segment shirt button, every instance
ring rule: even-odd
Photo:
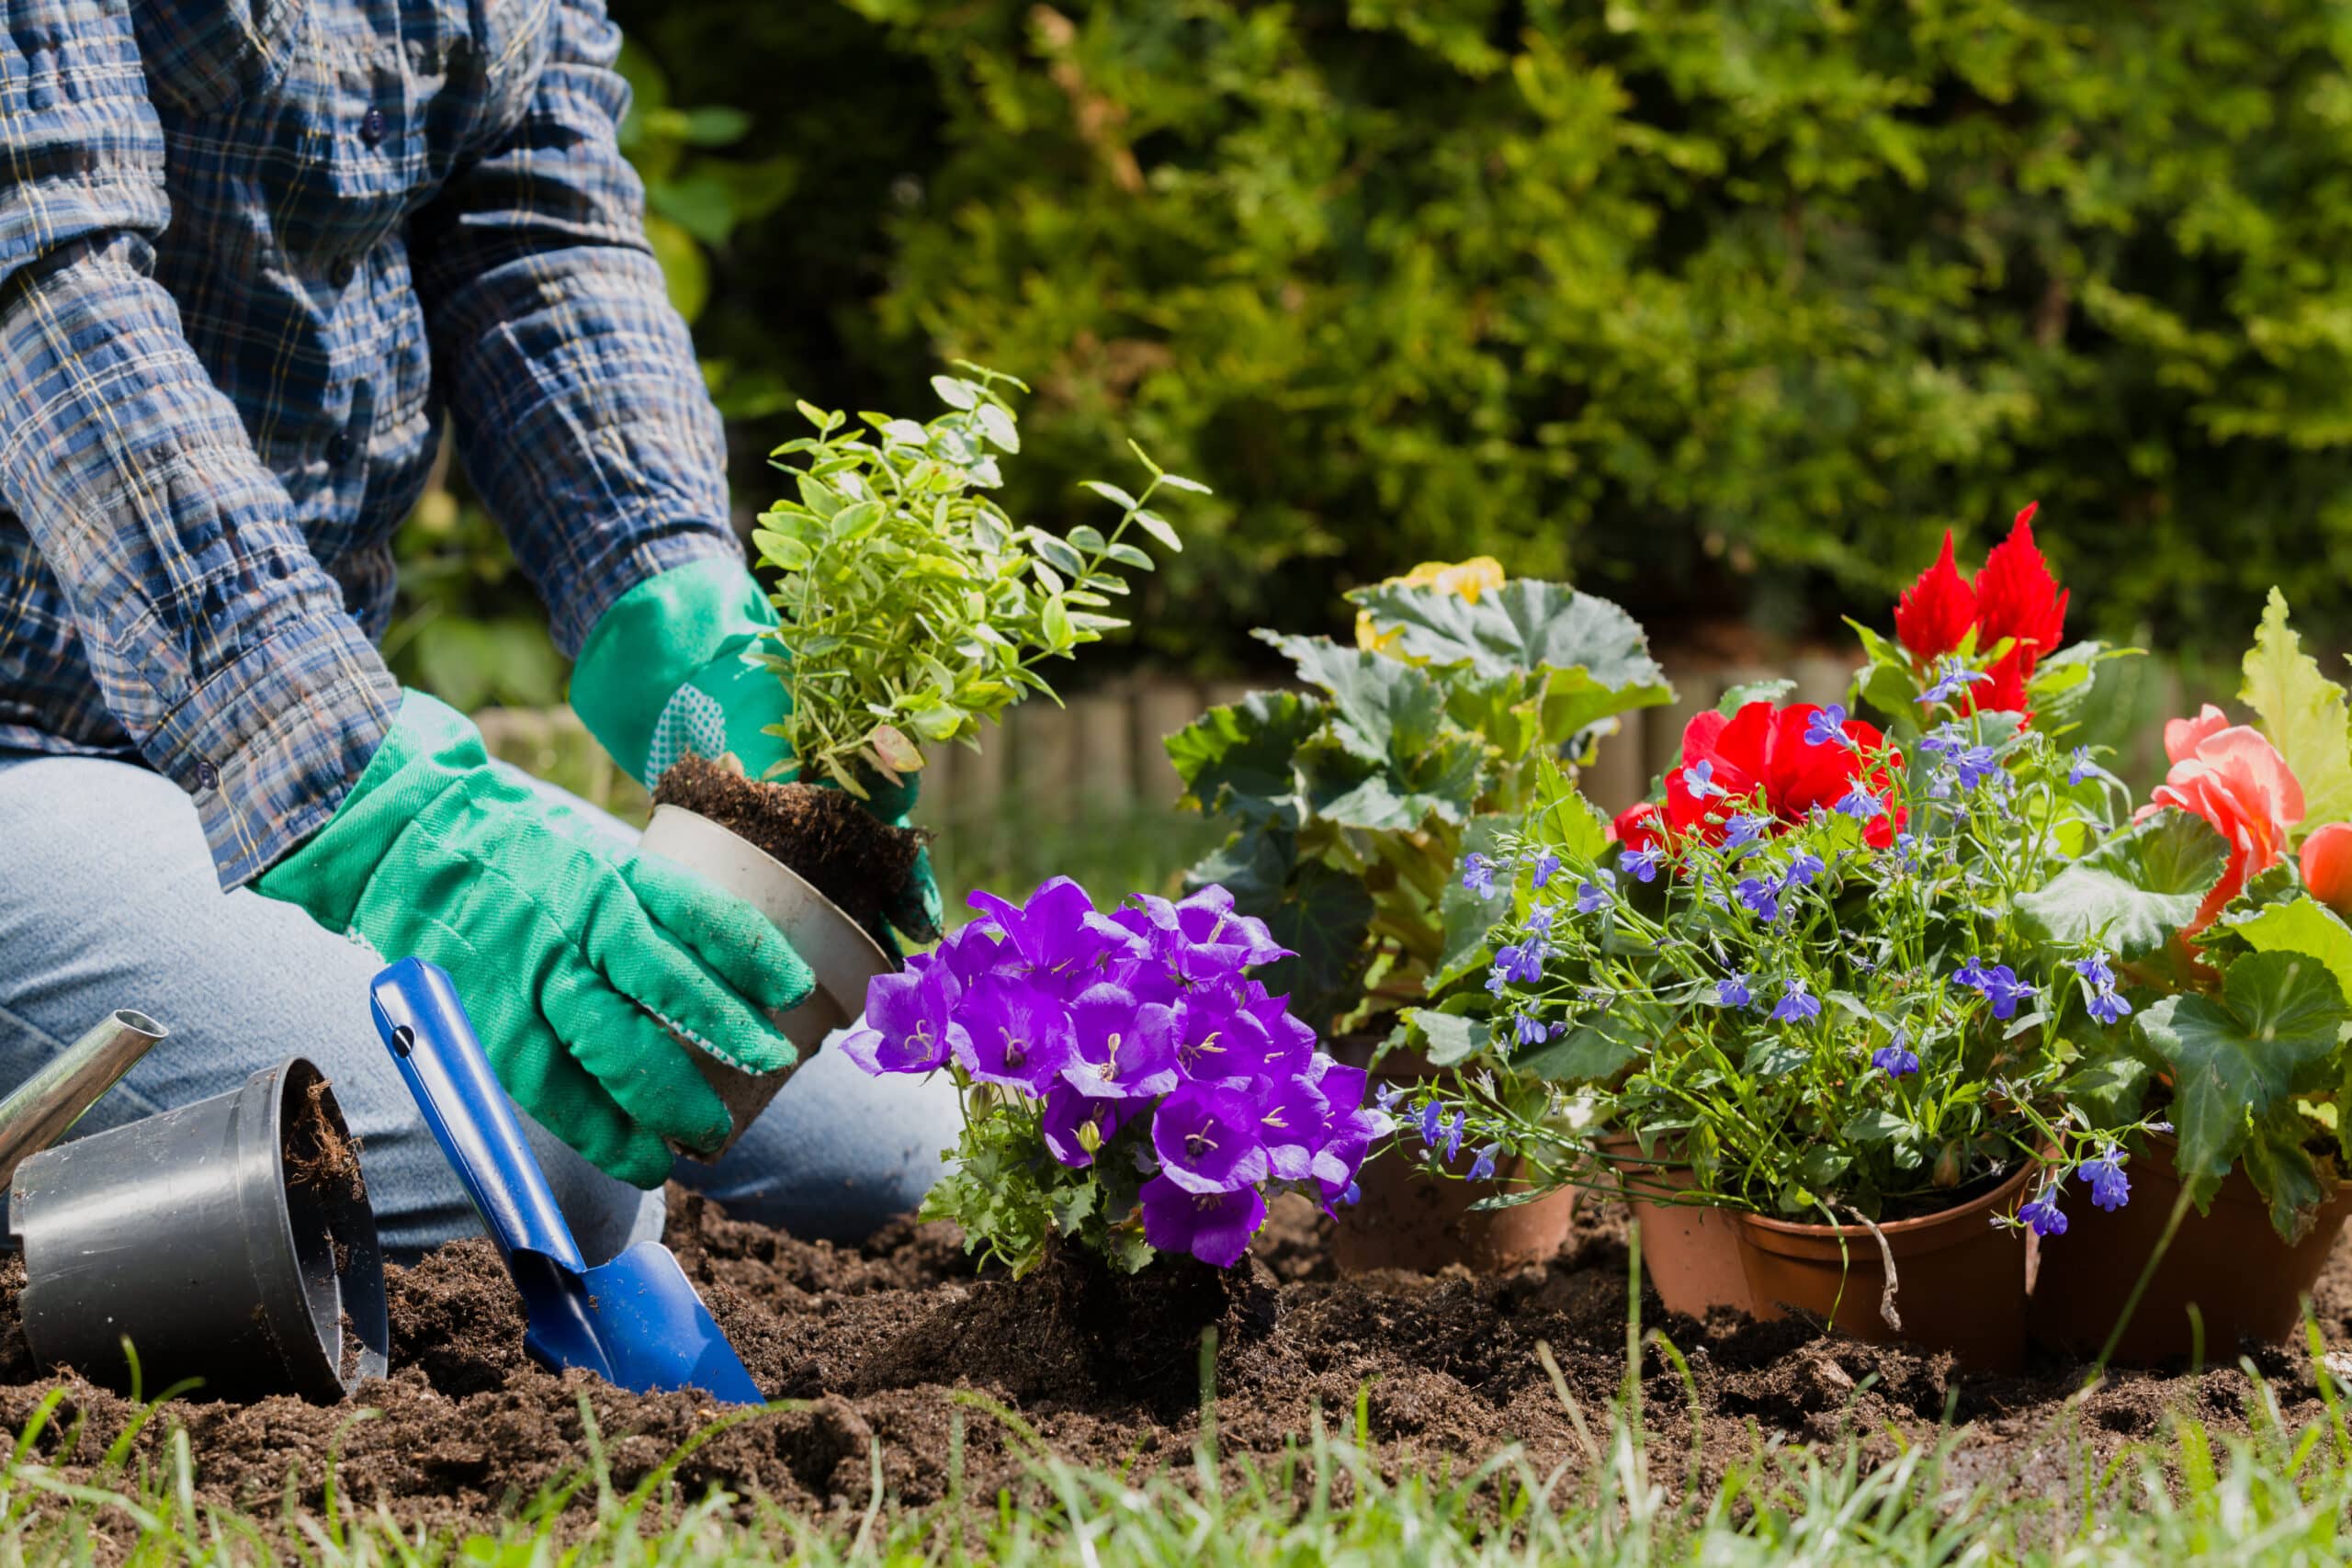
[[[218,770],[209,760],[198,760],[194,771],[198,787],[202,790],[210,790],[218,787],[220,781]]]
[[[334,287],[340,288],[348,287],[356,276],[356,267],[355,262],[349,258],[342,258],[332,264],[330,270],[330,280]]]
[[[371,149],[379,146],[385,138],[387,128],[387,119],[379,108],[371,107],[362,118],[359,128],[359,135],[364,144]]]
[[[330,440],[327,446],[327,456],[331,464],[339,467],[350,461],[355,453],[356,445],[354,438],[348,431],[338,431]]]

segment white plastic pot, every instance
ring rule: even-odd
[[[865,930],[800,875],[751,842],[708,818],[675,805],[656,806],[639,849],[684,865],[724,890],[753,905],[775,925],[814,976],[814,988],[799,1007],[772,1016],[799,1053],[796,1064],[769,1074],[751,1074],[704,1053],[696,1064],[733,1115],[729,1145],[773,1099],[797,1066],[809,1058],[830,1035],[863,1016],[869,980],[896,967],[887,953]]]

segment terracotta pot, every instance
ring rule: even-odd
[[[1387,1268],[1431,1273],[1456,1262],[1480,1272],[1499,1272],[1546,1261],[1559,1251],[1572,1228],[1577,1189],[1566,1187],[1532,1201],[1499,1210],[1472,1212],[1472,1203],[1521,1185],[1515,1162],[1505,1162],[1498,1179],[1476,1182],[1434,1176],[1399,1149],[1392,1148],[1367,1161],[1358,1175],[1361,1201],[1340,1210],[1330,1249],[1336,1265],[1346,1275]]]
[[[2277,1235],[2266,1202],[2241,1170],[2231,1171],[2206,1215],[2189,1208],[2118,1343],[2114,1362],[2144,1366],[2190,1356],[2197,1348],[2188,1308],[2194,1303],[2202,1323],[2206,1361],[2233,1362],[2242,1337],[2279,1344],[2300,1335],[2303,1306],[2352,1211],[2352,1183],[2340,1188],[2303,1240],[2290,1246]],[[2040,1239],[2030,1322],[2036,1341],[2085,1356],[2096,1356],[2104,1345],[2159,1239],[2180,1190],[2173,1138],[2158,1136],[2126,1167],[2133,1189],[2128,1205],[2113,1213],[2093,1208],[2081,1183],[2074,1184],[2066,1234]]]
[[[1824,1320],[1853,1337],[1872,1343],[1907,1342],[1929,1350],[1950,1350],[1965,1368],[2007,1371],[2021,1364],[2026,1341],[2027,1247],[2022,1232],[1993,1226],[1993,1215],[2015,1211],[2036,1168],[2029,1163],[1990,1192],[1951,1210],[1879,1226],[1895,1262],[1900,1331],[1888,1325],[1880,1312],[1885,1272],[1878,1242],[1866,1227],[1804,1224],[1747,1213],[1736,1215],[1742,1261],[1757,1317],[1770,1320],[1794,1313]]]
[[[1365,1163],[1359,1174],[1360,1201],[1340,1210],[1330,1250],[1337,1269],[1349,1275],[1384,1268],[1429,1272],[1457,1263],[1480,1272],[1499,1272],[1546,1261],[1557,1253],[1571,1231],[1577,1190],[1566,1187],[1531,1201],[1498,1210],[1473,1212],[1472,1205],[1487,1197],[1524,1188],[1523,1164],[1505,1160],[1494,1180],[1475,1182],[1436,1175],[1425,1169],[1409,1132],[1402,1147],[1391,1147]],[[1413,1053],[1392,1053],[1370,1071],[1374,1082],[1411,1089],[1431,1081],[1442,1086],[1453,1077]],[[1379,1042],[1358,1035],[1334,1041],[1329,1049],[1341,1062],[1367,1066]]]
[[[798,1051],[797,1062],[775,1073],[752,1074],[698,1051],[695,1063],[733,1115],[729,1146],[775,1097],[796,1067],[817,1051],[830,1035],[862,1017],[869,980],[896,967],[870,933],[790,868],[718,823],[678,806],[657,805],[640,839],[639,849],[684,865],[724,890],[752,904],[776,926],[814,975],[814,988],[799,1007],[772,1016]]]
[[[1616,1134],[1599,1145],[1620,1178],[1620,1187],[1606,1190],[1623,1197],[1640,1229],[1642,1260],[1648,1279],[1668,1312],[1702,1318],[1717,1306],[1752,1314],[1752,1298],[1742,1260],[1736,1215],[1724,1209],[1659,1201],[1665,1192],[1687,1190],[1692,1182],[1690,1167],[1659,1157],[1643,1158],[1634,1137]]]

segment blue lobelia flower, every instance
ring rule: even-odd
[[[2122,1208],[2129,1202],[2131,1193],[2130,1183],[2116,1147],[2111,1145],[2102,1149],[2097,1158],[2083,1162],[2080,1171],[2090,1181],[2093,1202],[2102,1210],[2110,1213]]]
[[[1546,1024],[1532,1015],[1523,1012],[1516,1015],[1515,1025],[1516,1037],[1520,1044],[1528,1045],[1541,1043],[1550,1036]]]
[[[1782,888],[1810,886],[1826,868],[1823,860],[1817,855],[1808,851],[1799,850],[1792,858],[1781,878]]]
[[[2116,977],[2111,966],[2109,954],[2103,949],[2086,958],[2070,961],[2070,965],[2084,979],[2096,987],[2103,989],[2114,987]]]
[[[1540,935],[1497,954],[1497,961],[1503,968],[1507,980],[1521,984],[1532,985],[1540,982],[1544,976],[1544,964],[1550,952]]]
[[[1392,1111],[1396,1102],[1403,1093],[1401,1086],[1392,1083],[1383,1083],[1374,1089],[1375,1105],[1379,1111],[1385,1113]]]
[[[1547,849],[1540,856],[1532,869],[1532,886],[1536,889],[1543,889],[1561,866],[1560,856]]]
[[[1804,740],[1809,747],[1827,744],[1848,745],[1851,742],[1845,730],[1848,716],[1847,710],[1840,705],[1832,704],[1822,706],[1809,716]]]
[[[1684,767],[1682,776],[1686,787],[1693,799],[1700,800],[1726,795],[1726,789],[1713,782],[1712,761],[1702,761]]]
[[[1532,910],[1526,920],[1527,929],[1540,936],[1548,935],[1555,922],[1555,911],[1551,906],[1539,906]]]
[[[1997,1020],[2008,1021],[2014,1018],[2019,1003],[2037,995],[2037,987],[2018,978],[2008,965],[1998,965],[1985,972],[1986,984],[1984,992],[1991,1007],[1992,1015]]]
[[[1977,957],[1972,955],[1955,974],[1954,979],[1957,984],[1964,987],[1983,992],[1987,985],[1986,976],[1987,973]]]
[[[1621,859],[1622,866],[1638,881],[1647,885],[1655,880],[1665,862],[1666,854],[1662,848],[1653,848],[1627,852]]]
[[[2064,1235],[2068,1227],[2068,1218],[2058,1206],[2057,1199],[2063,1179],[2052,1179],[2036,1198],[2023,1205],[2018,1212],[2018,1218],[2025,1222],[2039,1235],[2046,1237]]]
[[[1473,1165],[1467,1174],[1470,1180],[1489,1180],[1495,1176],[1497,1157],[1502,1147],[1498,1143],[1491,1143],[1476,1151]]]
[[[1973,791],[2001,770],[1991,747],[1980,746],[1966,748],[1952,758],[1952,765],[1962,788],[1966,791]]]
[[[2093,767],[2087,746],[2076,746],[2071,755],[2071,764],[2068,774],[2069,785],[2080,785]]]
[[[1916,701],[1923,705],[1948,702],[1967,685],[1989,680],[1987,673],[1971,670],[1962,660],[1953,656],[1947,656],[1938,660],[1932,683]]]
[[[1736,973],[1719,980],[1716,984],[1716,1004],[1725,1008],[1739,1009],[1748,1007],[1754,998],[1749,976],[1744,973]]]
[[[1483,898],[1493,897],[1495,864],[1482,853],[1473,852],[1464,858],[1462,875],[1462,884],[1464,888]]]
[[[1920,742],[1920,750],[1929,756],[1947,759],[1956,755],[1969,744],[1973,735],[1968,727],[1956,721],[1947,721],[1929,732]]]
[[[1915,1074],[1919,1070],[1920,1059],[1917,1053],[1908,1048],[1906,1034],[1898,1031],[1889,1043],[1875,1050],[1871,1056],[1871,1066],[1886,1072],[1891,1078],[1898,1079]]]
[[[1740,813],[1733,816],[1726,823],[1725,850],[1736,852],[1758,841],[1771,826],[1772,820],[1769,816],[1751,813]]]
[[[1433,1098],[1423,1105],[1419,1114],[1418,1128],[1424,1144],[1433,1145],[1439,1138],[1443,1109],[1442,1103]]]
[[[1747,877],[1738,883],[1736,892],[1739,901],[1759,919],[1769,924],[1776,921],[1780,913],[1781,882],[1768,878]]]
[[[1867,822],[1883,815],[1885,810],[1883,801],[1860,784],[1857,782],[1837,804],[1837,810],[1860,821]]]
[[[1817,1019],[1821,1010],[1821,1002],[1810,994],[1804,980],[1798,976],[1786,980],[1782,998],[1775,1005],[1770,1016],[1773,1021],[1788,1023]]]
[[[2112,1025],[2131,1015],[2133,1010],[2131,1003],[2112,987],[2103,987],[2094,992],[2087,1004],[2087,1010],[2096,1021],[2104,1025]]]
[[[1449,1164],[1457,1157],[1466,1122],[1466,1111],[1458,1110],[1445,1126],[1443,1154],[1445,1161]]]
[[[1615,880],[1613,874],[1604,869],[1595,873],[1598,880],[1580,884],[1577,891],[1576,907],[1580,914],[1590,915],[1607,908],[1611,898],[1611,891]]]

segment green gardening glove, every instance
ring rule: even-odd
[[[573,710],[622,768],[650,788],[688,751],[712,761],[731,751],[752,779],[792,776],[793,752],[784,737],[772,733],[792,711],[789,689],[758,656],[783,651],[772,637],[778,617],[751,574],[734,558],[710,558],[671,570],[641,582],[613,604],[592,629],[574,668],[571,694]],[[926,850],[918,853],[906,884],[885,907],[888,922],[917,942],[933,941],[941,934],[942,904]],[[910,774],[899,786],[875,782],[867,805],[891,826],[907,827],[919,790]],[[889,947],[888,932],[876,933]]]
[[[673,1146],[707,1154],[728,1138],[731,1116],[677,1034],[741,1069],[763,1074],[792,1065],[797,1052],[763,1014],[798,1005],[812,986],[808,969],[760,911],[660,857],[635,858],[601,838],[577,815],[492,768],[474,724],[435,699],[408,691],[394,727],[328,823],[258,880],[258,892],[298,905],[328,929],[362,936],[387,960],[416,955],[448,970],[505,1089],[537,1119],[603,1169],[644,1188],[660,1186],[673,1164]]]

